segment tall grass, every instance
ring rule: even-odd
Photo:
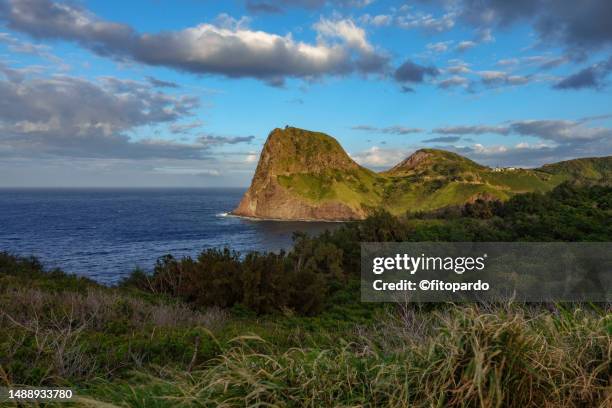
[[[228,318],[228,312],[215,308],[199,311],[194,310],[181,303],[154,302],[103,288],[88,288],[83,293],[68,291],[58,292],[29,288],[9,288],[0,292],[0,386],[25,385],[62,385],[82,382],[98,377],[113,377],[126,368],[142,367],[150,363],[171,363],[175,361],[183,363],[200,362],[211,357],[215,352],[207,333],[222,326]]]
[[[584,310],[579,308],[547,310],[510,305],[485,308],[473,305],[452,307],[433,312],[401,310],[388,316],[377,324],[360,328],[353,340],[321,347],[281,349],[257,336],[240,336],[229,342],[221,355],[201,369],[193,372],[162,370],[155,375],[140,376],[128,386],[133,399],[126,403],[124,398],[126,384],[102,383],[96,391],[107,399],[131,406],[275,407],[547,407],[612,407],[612,345],[610,330],[612,323],[609,311]]]

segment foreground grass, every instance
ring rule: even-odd
[[[239,306],[229,310],[192,308],[180,302],[131,290],[104,287],[57,272],[48,274],[35,262],[1,255],[0,268],[0,385],[55,385],[76,387],[80,406],[172,407],[177,406],[220,407],[338,407],[448,407],[608,407],[612,405],[612,315],[608,306],[580,305],[440,305],[419,307],[415,305],[369,306],[356,303],[349,292],[337,292],[321,316],[305,318],[290,313],[257,317]]]
[[[118,404],[125,403],[131,406],[202,406],[206,407],[263,406],[390,406],[395,407],[418,406],[514,406],[519,407],[538,406],[610,406],[610,374],[611,350],[609,329],[610,321],[595,313],[578,310],[554,314],[511,306],[486,310],[473,306],[448,308],[443,311],[398,313],[374,325],[359,327],[360,333],[351,340],[332,346],[282,349],[256,336],[243,336],[228,342],[224,351],[207,367],[190,373],[176,370],[160,370],[154,374],[137,373],[128,381],[99,383],[93,390],[94,394]]]

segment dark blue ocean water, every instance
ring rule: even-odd
[[[90,277],[102,283],[114,283],[137,266],[150,271],[158,257],[168,253],[178,257],[196,255],[205,248],[228,246],[238,251],[261,250],[275,251],[291,247],[293,230],[315,234],[339,224],[321,223],[261,221],[247,220],[223,215],[236,207],[245,189],[149,189],[127,190],[101,189],[49,190],[43,189],[23,190],[0,190],[0,251],[8,251],[16,255],[35,255],[48,267],[59,267],[68,272]]]

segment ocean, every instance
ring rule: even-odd
[[[0,191],[0,250],[17,255],[38,257],[47,268],[58,267],[67,272],[88,277],[105,284],[114,284],[137,267],[150,271],[159,257],[169,253],[176,257],[197,256],[203,249],[228,247],[241,252],[256,251],[277,251],[291,248],[294,230],[316,235],[327,229],[338,227],[338,223],[265,221],[244,219],[226,215],[239,203],[245,189],[5,189]]]

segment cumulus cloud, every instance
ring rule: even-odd
[[[366,72],[383,72],[389,61],[389,57],[385,54],[377,52],[374,47],[368,42],[366,33],[364,29],[357,26],[351,19],[335,19],[333,20],[322,18],[313,26],[317,33],[317,38],[320,44],[328,43],[338,40],[350,50],[354,50],[356,54],[355,63],[359,71]]]
[[[447,52],[449,48],[453,41],[444,41],[442,42],[430,43],[426,45],[427,50],[428,50],[435,53],[442,53]]]
[[[461,138],[462,137],[454,136],[444,136],[440,137],[437,137],[424,140],[423,139],[423,143],[453,143],[458,142]]]
[[[612,113],[607,113],[605,114],[600,114],[588,116],[581,118],[578,122],[584,123],[608,119],[612,118]]]
[[[535,65],[541,70],[547,70],[555,68],[569,62],[569,58],[566,56],[540,55],[536,55],[532,56],[528,56],[521,59],[524,65]]]
[[[203,122],[197,119],[196,121],[184,123],[172,123],[169,127],[170,132],[174,134],[187,134],[194,130],[199,128],[203,126]]]
[[[450,30],[455,26],[456,14],[453,10],[445,11],[436,15],[431,13],[415,10],[412,5],[405,4],[399,7],[392,7],[388,13],[375,15],[365,14],[360,18],[362,22],[376,26],[388,26],[392,25],[399,28],[408,30],[417,29],[421,30],[429,34],[441,33]]]
[[[487,71],[477,71],[476,73],[481,79],[481,81],[484,85],[489,87],[504,86],[522,85],[530,82],[530,76],[517,75],[513,75],[506,72],[500,71],[489,70]]]
[[[16,82],[20,82],[24,80],[28,76],[33,74],[37,74],[43,71],[42,67],[34,66],[29,66],[18,68],[12,67],[7,65],[0,60],[0,74],[4,77],[10,81]]]
[[[479,89],[486,89],[524,85],[537,80],[543,80],[548,79],[541,76],[535,75],[519,75],[504,71],[498,70],[485,70],[479,71],[471,69],[470,65],[461,60],[453,59],[448,61],[448,66],[440,71],[443,76],[437,80],[438,87],[442,89],[462,88],[469,92],[474,92]],[[498,65],[507,67],[519,63],[518,59],[514,60],[502,60],[498,62]]]
[[[232,144],[245,143],[249,143],[255,139],[255,136],[242,136],[232,137],[218,136],[206,134],[198,137],[197,140],[201,145],[208,147],[218,145]]]
[[[367,13],[360,17],[360,21],[365,24],[369,24],[378,27],[382,27],[391,25],[393,21],[393,16],[389,14],[385,14],[371,15]]]
[[[458,42],[455,48],[455,52],[462,53],[474,48],[480,44],[489,43],[495,41],[495,39],[490,28],[476,30],[473,40],[466,40]]]
[[[608,60],[597,63],[581,70],[564,78],[553,87],[557,89],[581,89],[585,88],[600,89],[606,85],[605,80],[612,70],[612,56]]]
[[[258,160],[259,155],[254,152],[249,152],[245,157],[244,161],[247,163],[256,163]]]
[[[246,20],[235,20],[228,16],[211,23],[205,23],[178,31],[168,31],[157,33],[139,33],[128,25],[104,20],[87,10],[73,4],[48,0],[7,0],[0,8],[0,18],[11,29],[25,33],[37,39],[55,39],[75,42],[102,56],[107,56],[120,60],[130,60],[153,66],[163,66],[197,74],[217,74],[232,78],[249,77],[259,79],[278,86],[288,77],[307,79],[328,75],[345,75],[353,72],[368,73],[380,72],[387,57],[376,52],[365,39],[365,35],[348,19],[331,22],[323,19],[318,26],[320,40],[334,38],[332,42],[322,41],[312,44],[294,40],[291,35],[283,36],[262,31],[252,30],[245,26]]]
[[[504,135],[515,134],[526,136],[532,136],[557,142],[578,141],[612,138],[612,129],[600,127],[590,127],[585,124],[593,119],[587,118],[579,121],[563,120],[530,120],[512,121],[502,125],[481,125],[453,126],[437,128],[433,129],[431,133],[455,135],[471,135],[494,134]]]
[[[470,82],[468,78],[463,77],[455,75],[452,76],[438,82],[438,87],[445,89],[461,86],[467,86]]]
[[[511,122],[509,126],[510,131],[525,136],[535,136],[543,139],[561,143],[570,142],[576,142],[577,143],[596,140],[612,139],[612,129],[599,127],[589,127],[581,122],[566,120],[528,120],[522,121]]]
[[[321,18],[314,26],[314,27],[318,34],[319,41],[323,42],[330,39],[334,40],[338,39],[342,40],[350,47],[363,52],[373,52],[373,47],[367,42],[366,34],[364,29],[356,26],[352,20],[346,19],[331,20],[329,19]]]
[[[0,156],[33,158],[40,157],[58,157],[122,159],[198,159],[204,157],[210,148],[221,144],[247,142],[253,137],[241,138],[201,137],[192,143],[180,143],[174,140],[155,138],[133,138],[134,131],[164,124],[171,124],[190,116],[199,105],[199,100],[190,96],[177,96],[165,94],[154,89],[150,84],[113,78],[103,78],[93,81],[67,76],[56,76],[48,78],[27,78],[17,81],[6,78],[0,81]]]
[[[504,67],[508,71],[496,70],[482,70],[480,71],[471,69],[470,65],[460,60],[449,60],[447,67],[441,70],[441,73],[446,75],[438,79],[437,84],[439,88],[446,89],[461,87],[470,92],[474,92],[480,89],[493,89],[503,87],[511,87],[524,85],[538,81],[550,81],[556,78],[539,74],[520,75],[512,73],[513,66],[522,62],[519,58],[513,59],[502,59],[495,64],[500,67]]]
[[[6,44],[9,51],[15,53],[32,55],[51,62],[55,64],[59,68],[65,71],[71,68],[64,61],[52,52],[52,48],[50,46],[42,44],[36,44],[18,39],[8,33],[0,33],[0,43]],[[2,6],[0,3],[0,14],[2,10]]]
[[[495,41],[495,37],[493,36],[492,31],[490,28],[482,28],[477,31],[475,41],[478,43],[488,43],[493,42]]]
[[[384,148],[374,146],[366,150],[352,154],[351,157],[359,164],[379,170],[388,168],[398,163],[407,156],[407,152],[398,149]]]
[[[609,21],[612,16],[612,2],[605,0],[589,0],[581,2],[578,6],[574,0],[557,0],[553,2],[546,0],[510,1],[502,0],[460,0],[453,3],[458,18],[482,28],[505,27],[518,22],[524,21],[532,23],[538,34],[541,42],[546,43],[554,42],[564,45],[570,53],[578,55],[591,50],[607,47],[612,44],[612,26]],[[446,3],[442,0],[438,3]]]
[[[463,126],[453,126],[437,128],[433,129],[432,133],[444,134],[459,135],[478,135],[490,133],[497,134],[508,134],[509,132],[508,128],[504,126],[471,125],[466,126],[462,125]]]
[[[395,16],[395,25],[404,29],[420,29],[429,32],[442,32],[447,31],[454,27],[456,14],[452,12],[445,13],[439,16],[435,16],[429,13],[416,12],[412,12],[409,7],[405,6],[399,8],[400,14]]]
[[[458,59],[453,59],[448,61],[449,65],[445,70],[447,72],[454,74],[464,74],[471,73],[470,64]]]
[[[462,41],[458,43],[456,47],[456,51],[461,52],[463,52],[475,47],[477,44],[476,42],[467,40],[469,41]]]
[[[560,66],[569,62],[569,58],[566,56],[542,55],[534,55],[518,58],[511,58],[501,59],[497,61],[496,65],[500,67],[514,67],[520,64],[524,66],[528,66],[530,67],[534,66],[541,70],[549,70]]]
[[[609,117],[606,114],[582,119],[577,121],[565,120],[527,120],[511,121],[501,125],[479,125],[455,126],[433,129],[432,133],[455,135],[479,135],[486,134],[515,135],[539,139],[538,143],[521,142],[513,146],[496,145],[492,146],[485,146],[477,143],[472,146],[452,149],[487,164],[504,165],[536,166],[549,162],[553,162],[578,157],[599,156],[612,154],[612,128],[590,126],[589,122]]]
[[[363,131],[373,133],[391,134],[402,135],[417,133],[423,132],[423,129],[417,128],[413,128],[401,126],[396,125],[396,126],[383,127],[383,128],[367,125],[359,125],[351,128],[354,130]]]
[[[609,143],[601,142],[597,142],[599,143],[587,146],[576,147],[571,145],[562,145],[552,146],[544,144],[538,144],[532,145],[524,143],[519,143],[513,146],[485,146],[477,144],[472,146],[456,147],[449,147],[449,149],[465,155],[478,162],[486,165],[493,166],[538,167],[544,164],[549,163],[572,159],[577,157],[600,156],[606,153],[600,153],[603,151],[609,154],[611,147]]]
[[[435,77],[439,75],[439,71],[436,67],[420,65],[410,60],[407,60],[395,70],[394,77],[397,82],[404,83],[423,83],[426,77]]]
[[[502,67],[514,66],[518,64],[519,64],[520,60],[517,58],[508,58],[506,59],[501,59],[498,61],[497,61],[496,65]]]
[[[151,76],[147,76],[146,79],[149,83],[155,87],[162,88],[179,88],[179,86],[177,83],[169,81],[161,80],[157,78]]]

